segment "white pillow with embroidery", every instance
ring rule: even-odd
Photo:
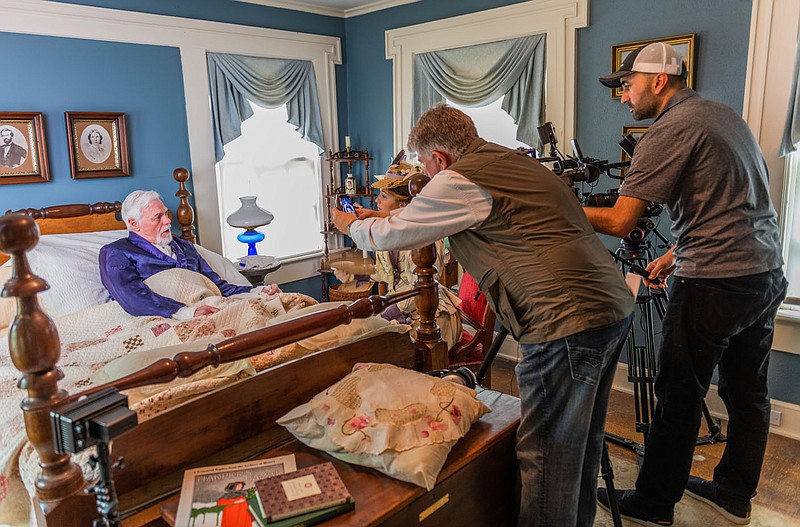
[[[347,461],[372,467],[395,477],[428,488],[432,487],[452,445],[467,433],[472,423],[491,410],[475,397],[475,391],[460,385],[421,373],[387,364],[357,364],[351,373],[329,388],[277,420],[302,442],[314,448],[326,451]]]

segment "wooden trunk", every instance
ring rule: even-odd
[[[428,527],[506,527],[516,525],[519,500],[519,473],[515,450],[515,436],[520,414],[518,398],[485,389],[478,397],[493,409],[473,425],[468,434],[455,444],[435,486],[431,491],[391,478],[372,469],[348,464],[319,451],[310,448],[295,440],[260,457],[270,457],[295,453],[298,467],[329,461],[333,462],[356,503],[355,510],[324,522],[324,527],[407,527],[417,525]],[[162,506],[162,518],[173,527],[179,498],[175,495]]]

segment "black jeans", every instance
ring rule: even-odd
[[[663,324],[663,340],[658,361],[655,391],[658,402],[645,445],[645,456],[636,484],[637,490],[656,505],[671,506],[681,499],[690,472],[694,448],[701,421],[701,404],[708,391],[714,368],[719,367],[719,394],[726,406],[729,418],[725,451],[713,474],[720,493],[738,502],[746,502],[755,495],[763,460],[769,428],[770,405],[767,384],[767,375],[776,312],[786,293],[787,283],[780,268],[772,271],[749,276],[720,279],[695,279],[676,277]]]

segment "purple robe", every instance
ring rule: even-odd
[[[127,313],[136,316],[154,315],[167,318],[186,305],[170,298],[156,294],[143,281],[162,270],[177,268],[182,268],[201,273],[212,281],[225,297],[235,294],[251,291],[252,286],[236,286],[225,281],[215,273],[190,242],[177,238],[172,239],[170,245],[176,258],[169,257],[148,241],[135,233],[129,232],[128,238],[123,238],[102,247],[99,257],[100,275],[102,283],[110,293],[113,300],[116,300]]]

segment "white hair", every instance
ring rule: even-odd
[[[121,213],[122,219],[129,231],[132,229],[128,219],[132,219],[137,222],[141,222],[142,216],[142,210],[150,203],[154,200],[158,200],[163,202],[160,195],[156,191],[148,190],[137,190],[132,192],[127,196],[122,204]]]

